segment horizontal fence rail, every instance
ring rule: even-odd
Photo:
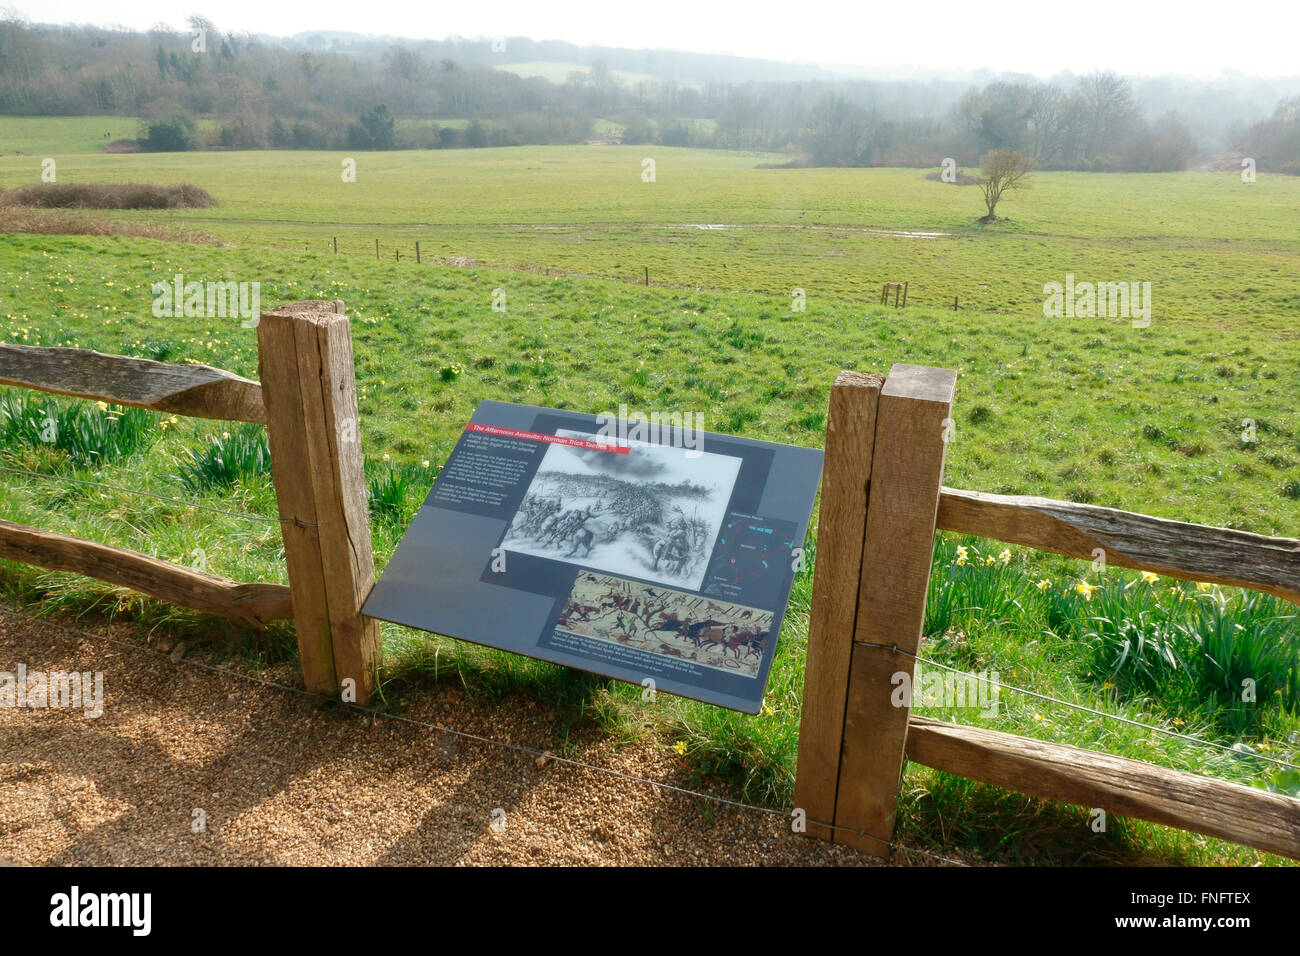
[[[266,424],[266,414],[259,383],[207,365],[170,364],[147,359],[107,354],[85,349],[0,344],[0,384],[21,386],[54,393],[194,417]]]
[[[79,538],[43,531],[0,519],[0,559],[16,561],[52,570],[76,573],[128,588],[171,603],[263,626],[271,621],[293,618],[289,588],[283,585],[262,583],[239,583],[222,577],[174,564],[137,552]]]
[[[1164,574],[1170,577],[1259,590],[1300,604],[1300,539],[1269,537],[1235,530],[1181,522],[1107,508],[1029,496],[1007,496],[945,488],[941,491],[936,524],[940,529],[984,537],[1092,561],[1098,549],[1102,550],[1106,564]]]
[[[1009,790],[1158,823],[1236,842],[1288,857],[1300,858],[1300,799],[1112,755],[971,726],[958,725],[914,715],[910,717],[906,748],[907,759],[936,769]]]

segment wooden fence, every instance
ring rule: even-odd
[[[1268,537],[1042,498],[982,494],[942,487],[944,456],[951,429],[955,372],[896,364],[888,377],[842,372],[834,385],[830,402],[794,805],[806,813],[808,833],[889,858],[904,759],[1018,792],[1166,824],[1300,859],[1300,799],[1078,748],[920,717],[893,702],[900,671],[911,681],[921,635],[936,531],[943,528],[1093,561],[1100,548],[1108,564],[1193,580],[1251,588],[1300,603],[1300,540]]]
[[[911,715],[891,702],[895,673],[914,674],[937,528],[977,535],[1089,560],[1102,548],[1108,563],[1186,579],[1252,588],[1300,603],[1300,542],[1184,523],[1049,499],[981,494],[942,487],[944,456],[951,427],[955,372],[896,364],[888,377],[841,372],[831,392],[796,783],[796,805],[807,814],[809,834],[889,857],[904,758],[1008,789],[1162,823],[1300,858],[1300,800],[1109,755]],[[182,415],[266,425],[290,585],[241,583],[135,552],[0,520],[0,558],[97,578],[180,605],[263,625],[276,619],[294,619],[306,688],[367,703],[380,659],[379,623],[359,611],[374,581],[350,331],[341,301],[306,301],[264,312],[257,327],[260,383],[205,365],[178,365],[76,349],[0,345],[0,383]]]
[[[78,349],[0,345],[0,383],[192,417],[252,422],[266,425],[290,585],[238,582],[127,550],[0,520],[0,558],[83,575],[126,587],[171,603],[260,625],[291,617],[295,623],[305,685],[309,690],[366,703],[373,692],[380,651],[378,622],[361,616],[360,608],[375,579],[361,451],[350,327],[340,301],[305,301],[263,313],[257,327],[260,383],[206,365],[178,365]]]

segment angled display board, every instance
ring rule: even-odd
[[[367,615],[639,684],[749,713],[758,712],[820,478],[822,451],[702,432],[687,428],[484,400],[479,406],[362,610]]]

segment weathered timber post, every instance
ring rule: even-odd
[[[950,433],[955,371],[895,363],[881,390],[878,404],[855,625],[834,823],[850,830],[837,830],[833,839],[886,858],[890,855],[910,709],[910,697],[899,707],[894,704],[899,674],[905,674],[910,688],[915,660],[892,649],[916,654],[923,627],[945,453]]]
[[[418,240],[415,243],[415,252],[417,265],[421,263],[421,259],[420,244]]]
[[[913,677],[913,660],[891,648],[916,653],[923,625],[943,467],[956,377],[953,371],[896,364],[886,379],[843,371],[831,391],[794,804],[806,814],[807,835],[836,840],[881,856],[889,857],[910,708],[892,706],[898,672]]]
[[[333,695],[354,688],[356,703],[367,704],[374,689],[376,669],[380,660],[379,623],[359,613],[375,579],[365,486],[350,328],[341,301],[294,302],[262,314],[258,327],[259,373],[267,416],[268,436],[304,680],[308,690]]]
[[[856,623],[866,521],[868,486],[871,476],[877,407],[884,376],[842,371],[836,379],[830,397],[818,525],[817,546],[800,730],[794,806],[806,814],[807,834],[830,840],[834,831],[822,824],[834,822],[854,628]]]

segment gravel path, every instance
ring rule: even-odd
[[[786,818],[717,804],[598,772],[459,738],[401,721],[364,714],[147,651],[132,628],[89,628],[133,643],[128,647],[70,634],[64,629],[0,610],[0,672],[103,671],[103,714],[93,719],[80,710],[0,707],[0,855],[17,864],[188,865],[458,865],[871,865],[878,862],[840,846],[791,835]],[[549,745],[554,715],[547,706],[517,695],[500,702],[476,701],[458,689],[437,685],[414,694],[406,717],[541,750]],[[609,739],[580,740],[573,758],[624,773],[699,790],[665,748],[644,742],[618,748]],[[289,685],[297,682],[288,666],[262,676]]]

